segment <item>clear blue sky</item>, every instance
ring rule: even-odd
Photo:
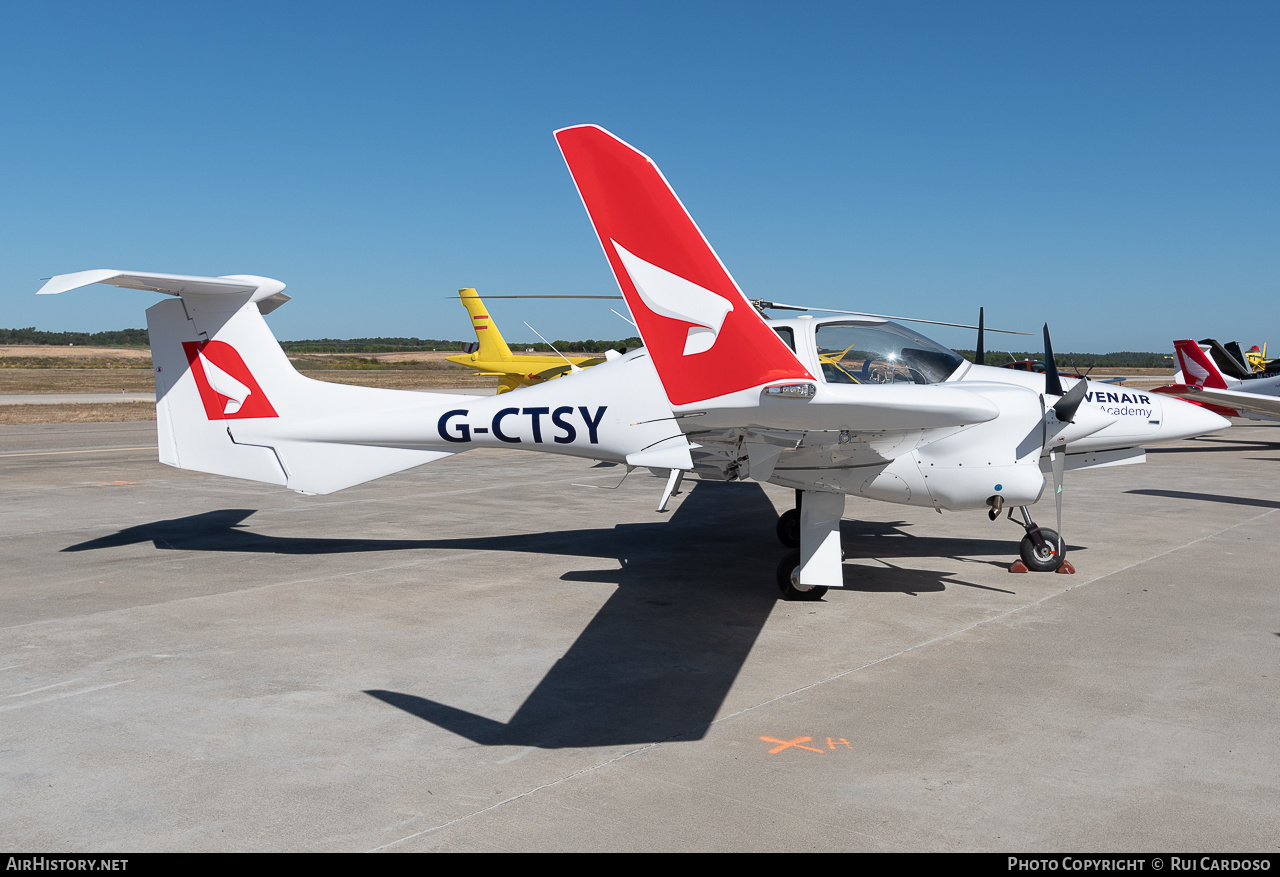
[[[1175,336],[1279,342],[1280,242],[1280,4],[1272,2],[646,3],[65,3],[7,4],[0,39],[3,199],[0,215],[0,326],[92,331],[142,325],[153,295],[102,287],[37,299],[40,277],[97,267],[203,274],[258,273],[282,279],[295,299],[269,319],[279,338],[374,336],[470,337],[462,307],[445,297],[465,285],[489,294],[610,293],[616,289],[552,137],[553,128],[593,121],[653,156],[749,296],[967,322],[985,304],[990,324],[1034,331],[1048,318],[1058,350],[1168,350]],[[624,337],[633,331],[602,303],[496,302],[491,310],[511,338],[530,338],[522,319],[549,337]],[[972,347],[972,332],[929,331],[946,344]]]

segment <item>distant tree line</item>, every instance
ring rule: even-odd
[[[292,353],[378,353],[462,350],[465,342],[440,339],[421,339],[414,337],[376,337],[348,339],[311,339],[279,342],[283,349]],[[0,329],[0,345],[32,345],[118,347],[149,348],[147,329],[127,329],[95,333],[38,331],[32,327],[23,329]],[[558,340],[553,343],[561,351],[600,353],[610,349],[633,349],[641,346],[640,337],[611,341],[589,339],[585,341]],[[514,350],[533,349],[540,352],[550,352],[550,346],[542,342],[529,343],[509,342]]]
[[[443,351],[460,351],[465,343],[460,341],[395,337],[347,339],[316,339],[280,342],[285,351],[293,353],[384,353],[438,350]],[[43,332],[31,327],[23,329],[0,329],[0,345],[36,345],[144,348],[149,346],[147,329],[126,329],[94,333],[76,332]],[[1134,352],[1115,352],[1104,354],[1082,353],[1055,354],[1060,366],[1079,368],[1161,368],[1171,365],[1171,357],[1158,353]],[[641,338],[633,337],[617,340],[555,340],[554,346],[563,353],[602,353],[610,349],[629,350],[642,346]],[[994,366],[1021,359],[1040,360],[1044,355],[1040,352],[1002,352],[988,351],[985,362]],[[512,341],[509,345],[517,351],[529,349],[550,354],[551,346],[543,342],[525,343]],[[971,361],[975,355],[973,350],[956,350]]]
[[[1161,368],[1170,366],[1172,361],[1170,355],[1142,352],[1116,352],[1104,354],[1082,353],[1055,353],[1055,359],[1060,368],[1065,367],[1080,369],[1086,369],[1091,367],[1108,368]],[[989,365],[998,366],[1014,361],[1043,359],[1043,353],[1039,351],[1029,352],[1004,352],[986,351],[985,362]],[[972,362],[975,356],[975,350],[956,350],[960,354]]]
[[[556,349],[563,353],[571,352],[578,353],[603,353],[608,350],[632,350],[642,346],[642,341],[638,336],[625,339],[608,341],[590,339],[583,341],[577,341],[557,340],[553,342]],[[525,344],[511,342],[510,345],[517,350],[533,349],[534,351],[548,353],[552,352],[551,345],[541,342]]]
[[[41,345],[64,346],[131,347],[149,347],[147,329],[127,329],[94,333],[76,332],[50,332],[38,331],[33,327],[22,329],[0,329],[0,345]]]
[[[463,342],[450,340],[391,337],[379,337],[375,338],[337,339],[316,339],[293,341],[280,341],[282,348],[288,352],[309,353],[378,353],[409,352],[437,350],[458,351],[462,349]]]

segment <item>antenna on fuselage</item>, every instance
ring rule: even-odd
[[[576,373],[582,371],[582,368],[571,361],[540,334],[526,321],[523,323],[548,346],[552,351],[565,360],[570,369],[571,373]]]

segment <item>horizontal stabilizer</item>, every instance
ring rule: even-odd
[[[125,271],[113,269],[95,269],[54,276],[45,282],[38,295],[57,294],[98,283],[124,288],[155,292],[177,296],[188,295],[243,295],[257,304],[261,313],[266,314],[291,299],[283,293],[284,283],[275,279],[251,275],[230,275],[218,277]]]

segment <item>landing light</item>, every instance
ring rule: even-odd
[[[810,398],[816,396],[816,384],[806,382],[768,386],[764,388],[764,395],[769,396],[788,398]]]

